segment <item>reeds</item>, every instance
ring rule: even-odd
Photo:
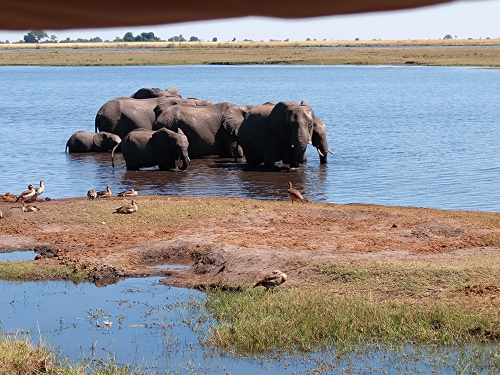
[[[75,267],[64,267],[53,265],[44,264],[39,262],[27,261],[2,261],[0,264],[0,280],[15,281],[31,281],[54,280],[65,280],[77,283],[88,281],[90,277],[90,272],[87,270],[76,271]]]

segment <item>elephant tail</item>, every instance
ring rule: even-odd
[[[115,150],[121,146],[121,142],[116,145],[114,147],[111,154],[112,162],[112,166],[114,169],[114,156]]]

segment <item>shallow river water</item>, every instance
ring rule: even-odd
[[[452,67],[320,66],[155,66],[149,67],[0,67],[0,193],[24,191],[29,183],[37,183],[42,178],[46,180],[46,196],[57,198],[83,195],[91,188],[101,190],[110,182],[115,191],[132,187],[144,194],[161,193],[171,195],[249,197],[263,199],[286,199],[285,192],[289,179],[309,200],[342,203],[357,202],[381,204],[492,211],[500,210],[498,187],[500,168],[498,113],[500,109],[500,70]],[[294,172],[270,173],[244,172],[241,165],[214,160],[195,160],[184,172],[126,171],[123,161],[113,170],[109,154],[64,155],[64,146],[70,135],[77,130],[93,131],[95,115],[102,104],[115,97],[130,95],[141,87],[165,87],[176,86],[183,96],[246,104],[285,100],[307,100],[315,112],[328,125],[329,146],[337,154],[329,156],[329,165],[321,165],[314,150],[308,149],[308,164]]]

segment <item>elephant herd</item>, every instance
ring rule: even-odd
[[[214,155],[221,157],[238,159],[244,157],[250,166],[259,167],[264,162],[264,169],[274,169],[276,162],[280,161],[294,169],[306,161],[306,148],[309,143],[317,149],[321,163],[326,163],[328,152],[332,153],[328,148],[325,125],[321,119],[315,116],[309,105],[304,100],[300,103],[294,102],[265,103],[261,105],[238,105],[226,102],[216,103],[210,100],[202,100],[195,98],[183,99],[178,90],[174,87],[165,90],[142,88],[129,97],[120,97],[109,101],[100,108],[95,119],[95,133],[80,131],[73,134],[67,142],[66,147],[69,152],[101,152],[112,151],[112,159],[117,150],[121,150],[128,169],[137,170],[141,168],[158,166],[161,171],[175,169],[177,159],[182,161],[181,169],[186,169],[191,158],[196,158]]]

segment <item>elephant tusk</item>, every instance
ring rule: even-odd
[[[308,144],[312,144],[312,141],[310,140],[308,140]]]
[[[328,148],[328,152],[332,154],[334,154],[334,152],[333,152],[329,149]]]
[[[323,157],[325,156],[319,149],[318,147],[317,150],[317,151],[320,156]]]
[[[187,161],[190,162],[190,159],[191,158],[187,157]]]

